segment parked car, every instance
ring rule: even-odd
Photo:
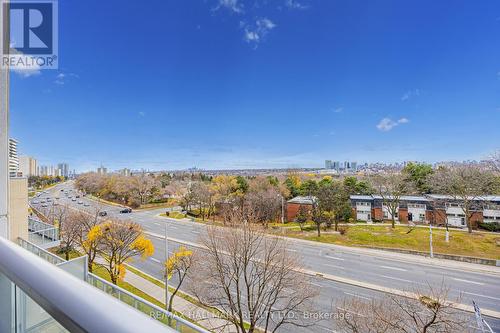
[[[80,200],[79,202],[78,200],[78,204],[83,204],[83,201]]]
[[[75,198],[70,199],[74,202],[75,200],[76,202],[76,198]]]
[[[121,210],[120,209],[120,213],[132,213],[132,209],[130,208],[125,208]]]
[[[36,200],[31,203],[35,204],[39,204],[39,201]]]
[[[45,200],[40,200],[42,201],[39,203],[44,204],[47,202]]]
[[[41,207],[47,207],[49,206],[45,203],[41,205],[43,206]]]
[[[107,216],[107,212],[105,211],[100,211],[98,215],[102,217]]]
[[[85,208],[86,207],[90,206],[90,204],[86,202],[84,204]]]
[[[80,195],[76,195],[76,198],[80,198]]]

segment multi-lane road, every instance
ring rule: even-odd
[[[500,269],[491,267],[391,253],[361,249],[355,249],[290,239],[288,248],[290,252],[302,258],[307,270],[314,274],[313,283],[319,287],[321,291],[317,306],[321,311],[328,312],[335,311],[335,302],[344,298],[355,297],[365,300],[383,297],[383,291],[387,288],[404,291],[426,290],[431,286],[438,288],[443,284],[449,289],[448,296],[450,300],[460,299],[461,303],[470,306],[473,299],[482,310],[496,316],[500,311]],[[108,213],[108,216],[126,218],[141,224],[155,245],[155,255],[143,261],[137,260],[131,265],[157,278],[162,279],[162,263],[165,259],[164,241],[165,229],[167,228],[169,243],[169,252],[173,252],[181,243],[198,244],[200,235],[204,233],[206,226],[199,223],[176,220],[158,216],[166,209],[138,211],[121,215],[119,207],[98,203],[84,197],[73,201],[64,195],[64,191],[74,191],[72,182],[67,182],[51,189],[40,197],[33,199],[39,203],[33,205],[42,209],[40,202],[44,197],[52,197],[61,204],[69,205],[73,208],[83,210],[95,210],[97,206]],[[308,331],[332,331],[332,324],[323,322]],[[495,331],[500,331],[500,318],[486,318]],[[471,315],[471,327],[475,324]],[[81,200],[82,204],[77,203]]]

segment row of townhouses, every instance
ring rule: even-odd
[[[396,220],[402,222],[427,223],[431,222],[435,224],[442,225],[446,224],[457,227],[465,227],[466,224],[464,211],[460,200],[456,200],[452,196],[435,194],[431,194],[420,196],[402,196],[399,201],[399,206],[395,215]],[[369,222],[376,221],[392,220],[392,216],[390,211],[384,203],[384,199],[378,195],[354,195],[350,197],[353,210],[353,216],[356,220]],[[480,223],[484,222],[489,223],[496,222],[500,223],[500,196],[487,195],[479,198],[471,198],[473,210],[471,217],[471,223]]]
[[[399,200],[399,204],[395,218],[398,222],[431,223],[444,226],[447,222],[449,226],[462,227],[466,227],[465,215],[460,200],[456,200],[452,196],[435,194],[430,194],[421,196],[402,196]],[[350,199],[353,213],[352,214],[353,219],[360,221],[370,222],[385,221],[392,220],[392,215],[390,210],[384,203],[383,197],[378,195],[352,195]],[[472,202],[472,208],[471,222],[474,224],[485,222],[486,223],[500,223],[500,196],[487,195],[479,198],[471,198]],[[303,207],[310,212],[313,204],[317,201],[315,197],[299,196],[288,201],[286,207],[286,215],[287,221],[295,221],[300,208]]]

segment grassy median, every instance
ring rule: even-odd
[[[348,227],[344,235],[333,233],[323,232],[319,238],[316,233],[309,225],[306,231],[290,230],[285,231],[287,236],[326,243],[329,243],[348,246],[365,246],[387,248],[392,248],[428,252],[429,250],[429,228],[415,228],[411,229],[406,226],[398,226],[394,229],[389,226],[378,226],[354,225]],[[433,229],[433,248],[435,253],[458,255],[483,258],[496,259],[500,259],[500,234],[477,232],[470,234],[464,231],[450,230],[450,238],[449,243],[445,242],[445,230],[441,229]]]

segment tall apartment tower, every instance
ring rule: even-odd
[[[24,177],[38,176],[38,168],[37,161],[36,159],[29,156],[20,156],[19,159],[19,167],[20,171]]]
[[[69,175],[69,165],[66,163],[59,163],[57,167],[59,175],[67,178]]]
[[[101,166],[97,168],[97,173],[101,175],[106,175],[107,173],[107,168],[105,168],[101,163]]]
[[[9,158],[9,175],[10,177],[14,177],[18,176],[20,171],[19,166],[19,160],[17,147],[18,143],[18,141],[10,137],[9,142],[9,152],[8,150]]]

